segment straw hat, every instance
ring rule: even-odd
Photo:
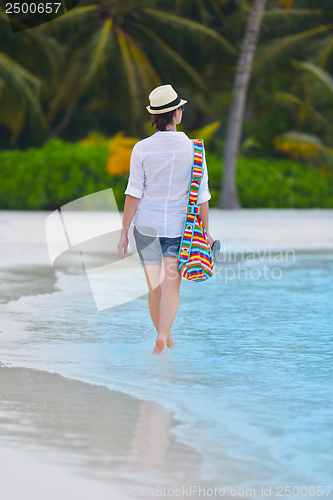
[[[178,95],[171,85],[167,84],[168,85],[163,85],[156,88],[149,94],[150,105],[146,107],[149,113],[154,114],[160,114],[168,112],[174,110],[188,101],[180,99]]]

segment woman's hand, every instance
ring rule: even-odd
[[[209,235],[211,234],[208,234],[209,241],[211,248],[215,240]]]
[[[127,249],[129,241],[128,239],[127,232],[123,229],[122,228],[120,239],[117,248],[119,256],[124,260],[126,260]]]

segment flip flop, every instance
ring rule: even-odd
[[[221,245],[219,240],[215,240],[211,248],[213,255],[214,262],[216,262],[216,260],[220,252],[220,249]]]

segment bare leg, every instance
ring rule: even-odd
[[[159,311],[160,305],[161,291],[160,286],[148,293],[148,304],[151,317],[156,330],[158,333],[159,317]]]
[[[159,284],[161,275],[161,265],[150,265],[148,266],[144,266],[144,269],[147,281],[148,289],[148,304],[150,313],[152,321],[158,333],[159,317],[160,302],[161,294],[161,289]]]
[[[171,328],[179,306],[179,292],[181,280],[181,276],[179,272],[178,263],[178,258],[174,257],[163,257],[163,261],[165,272],[165,276],[160,285],[161,291],[159,318],[158,336],[154,352],[161,352],[167,344],[170,348],[173,344],[171,334]]]

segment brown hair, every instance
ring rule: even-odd
[[[176,109],[173,110],[165,113],[153,115],[152,128],[155,124],[155,130],[164,131],[167,125],[168,124],[172,122],[174,113],[175,113]]]

